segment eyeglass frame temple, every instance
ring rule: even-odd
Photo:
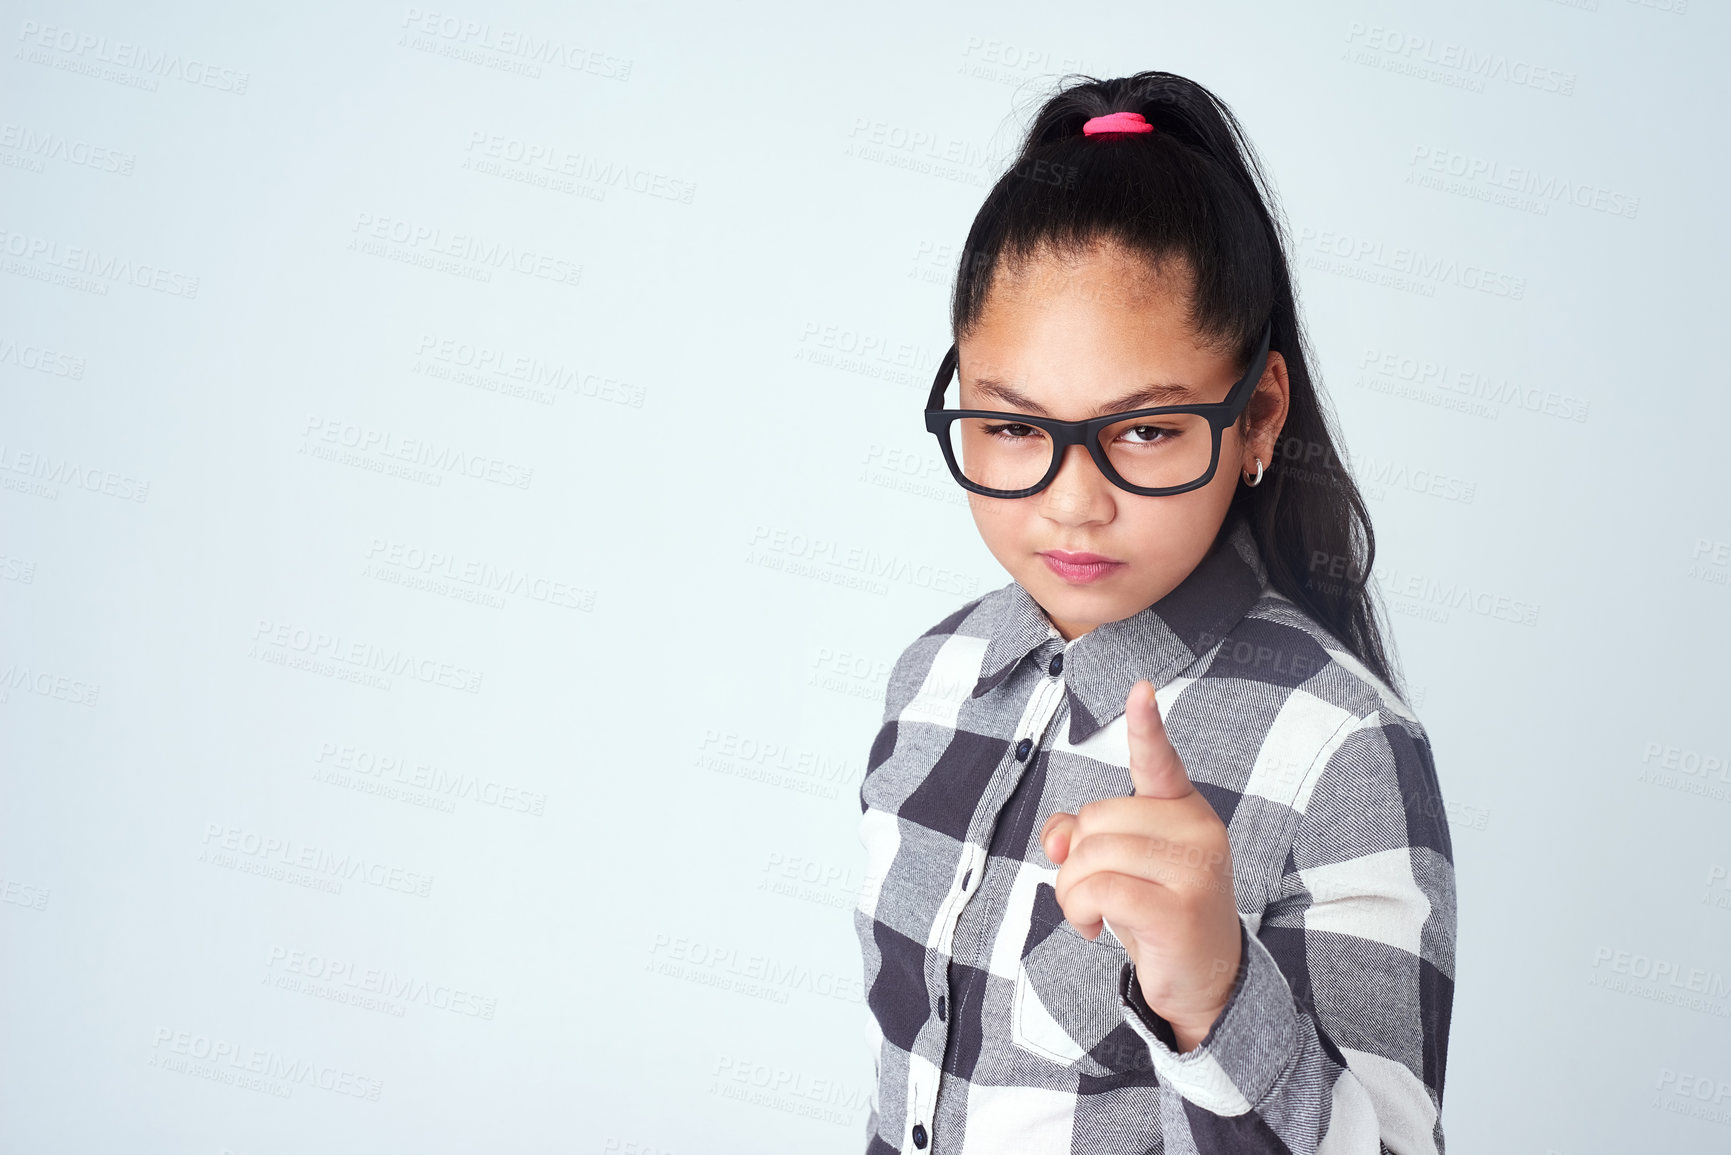
[[[959,350],[952,343],[940,366],[924,411],[927,430],[936,437],[954,478],[970,491],[993,497],[1014,498],[1036,494],[1048,486],[1060,470],[1065,450],[1072,445],[1083,444],[1103,474],[1120,488],[1137,495],[1160,496],[1176,494],[1206,485],[1217,472],[1223,431],[1242,414],[1264,373],[1271,343],[1273,317],[1264,326],[1257,351],[1245,373],[1221,402],[1144,408],[1074,422],[1003,411],[948,409],[940,407],[946,387],[959,368]],[[1212,433],[1211,460],[1207,471],[1195,481],[1175,487],[1139,487],[1126,482],[1111,466],[1097,440],[1100,430],[1129,418],[1173,413],[1197,414],[1208,420]],[[996,490],[974,484],[963,476],[944,430],[953,420],[963,417],[1007,418],[1045,430],[1054,442],[1053,460],[1046,475],[1034,485],[1020,490]]]

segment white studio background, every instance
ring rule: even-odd
[[[1725,716],[1731,521],[1723,493],[1726,403],[1725,10],[1697,0],[1135,5],[1111,17],[1041,5],[468,5],[10,3],[0,32],[0,1033],[0,1147],[9,1152],[859,1152],[872,1074],[851,912],[863,867],[857,793],[891,661],[918,632],[1004,582],[918,417],[941,352],[956,248],[1033,107],[1060,73],[1170,69],[1210,85],[1242,118],[1282,194],[1319,370],[1377,520],[1380,582],[1417,710],[1433,736],[1459,866],[1460,948],[1444,1117],[1452,1149],[1566,1154],[1731,1147],[1731,730]]]

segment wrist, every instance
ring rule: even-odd
[[[1176,1044],[1173,1049],[1180,1054],[1188,1053],[1195,1050],[1208,1035],[1214,1024],[1224,1010],[1223,1006],[1206,1018],[1182,1021],[1167,1020],[1172,1029]]]
[[[1195,1050],[1208,1035],[1225,1011],[1227,1003],[1223,1002],[1211,1012],[1187,1013],[1168,1012],[1156,1009],[1141,986],[1141,975],[1131,966],[1132,980],[1128,985],[1127,1004],[1137,1011],[1144,1023],[1175,1053],[1184,1054]]]
[[[1240,923],[1230,957],[1217,957],[1214,961],[1215,974],[1224,980],[1201,994],[1212,1001],[1202,1012],[1191,1009],[1156,1009],[1145,988],[1140,991],[1144,1005],[1167,1024],[1174,1039],[1171,1049],[1181,1054],[1192,1052],[1203,1042],[1230,1005],[1243,979],[1247,958],[1244,948],[1244,938],[1248,930]],[[1139,972],[1136,977],[1138,987],[1142,978]]]

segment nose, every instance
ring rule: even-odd
[[[1041,512],[1047,517],[1065,524],[1080,524],[1101,519],[1109,514],[1112,504],[1112,484],[1101,472],[1084,445],[1067,446],[1057,474],[1049,486],[1037,496],[1041,501]]]

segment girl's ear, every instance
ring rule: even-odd
[[[1240,419],[1239,426],[1243,442],[1243,451],[1240,474],[1253,475],[1256,471],[1256,460],[1260,459],[1265,470],[1274,463],[1276,446],[1287,416],[1290,400],[1290,389],[1286,364],[1279,351],[1270,351],[1264,373]]]

